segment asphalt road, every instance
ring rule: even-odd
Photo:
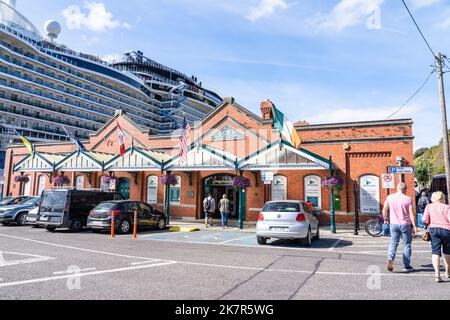
[[[429,244],[419,239],[414,241],[412,264],[417,270],[409,274],[401,273],[401,261],[397,258],[394,273],[387,272],[385,267],[388,238],[375,239],[364,235],[355,237],[348,233],[341,233],[332,237],[322,232],[322,239],[314,243],[311,248],[305,248],[298,242],[278,241],[266,246],[257,246],[253,234],[233,231],[202,231],[194,233],[165,233],[149,232],[141,233],[136,241],[127,235],[112,239],[106,234],[95,234],[88,231],[76,234],[66,231],[48,232],[42,229],[9,226],[0,228],[0,299],[87,299],[91,300],[116,299],[224,300],[233,299],[243,300],[254,299],[280,300],[375,299],[448,299],[450,290],[450,280],[440,284],[435,283],[431,264]]]

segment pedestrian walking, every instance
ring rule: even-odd
[[[440,274],[440,259],[443,252],[444,256],[444,261],[446,274],[446,278],[450,278],[450,207],[445,204],[445,195],[439,191],[432,194],[432,203],[426,207],[423,218],[423,222],[428,225],[431,238],[432,256],[432,262],[435,272],[435,281],[439,283],[443,281]]]
[[[408,272],[414,270],[410,265],[411,255],[411,247],[413,234],[417,233],[417,228],[415,218],[415,214],[413,210],[413,203],[411,197],[407,196],[406,193],[407,187],[405,183],[402,182],[397,185],[397,192],[387,197],[383,209],[383,215],[386,223],[390,225],[391,238],[388,255],[387,269],[392,272],[395,258],[400,239],[402,236],[404,245],[403,254],[403,272]]]
[[[431,203],[430,198],[429,200],[428,195],[426,191],[422,191],[421,195],[418,201],[418,208],[422,211],[420,212],[424,212],[425,209],[427,205]]]
[[[211,226],[213,226],[213,216],[216,209],[216,204],[214,199],[210,193],[204,200],[203,203],[205,215],[205,227],[207,228],[208,226],[208,219],[210,223],[209,224]]]
[[[226,194],[224,194],[222,199],[220,200],[219,204],[219,208],[221,215],[222,228],[227,228],[228,226],[228,216],[230,212],[230,200],[228,199]]]

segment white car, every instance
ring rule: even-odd
[[[304,246],[310,246],[313,239],[320,239],[319,222],[308,206],[304,201],[290,200],[284,201],[273,201],[267,202],[259,216],[256,228],[257,242],[262,245],[266,244],[268,239],[272,238],[283,239],[302,239]]]

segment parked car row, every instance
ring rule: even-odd
[[[166,219],[164,214],[145,203],[137,201],[124,200],[118,192],[108,192],[84,190],[60,189],[44,190],[41,197],[10,197],[0,200],[0,224],[7,225],[14,223],[21,226],[28,225],[46,228],[49,232],[61,228],[67,228],[74,232],[78,232],[87,227],[96,232],[111,229],[112,217],[114,217],[114,225],[116,233],[128,233],[133,230],[134,222],[134,213],[137,212],[137,228],[155,228],[161,230],[166,229]]]

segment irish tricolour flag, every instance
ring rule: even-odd
[[[274,125],[280,133],[283,139],[289,143],[296,148],[299,148],[302,142],[302,141],[292,122],[290,122],[284,114],[276,108],[274,104],[272,104],[272,108],[274,117]]]

